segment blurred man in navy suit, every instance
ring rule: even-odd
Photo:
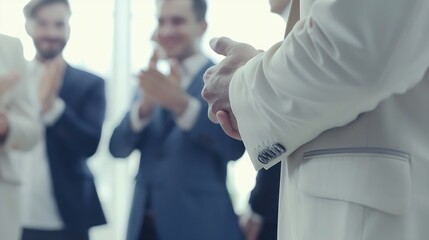
[[[129,224],[127,240],[241,240],[242,236],[226,186],[227,163],[242,156],[244,149],[243,144],[225,135],[220,127],[210,122],[207,115],[207,105],[200,95],[203,85],[202,76],[206,69],[213,65],[212,61],[201,52],[199,43],[207,27],[205,19],[206,7],[206,0],[161,0],[157,2],[158,26],[153,37],[164,51],[171,63],[171,72],[167,75],[161,73],[156,67],[159,54],[155,53],[148,68],[139,74],[140,87],[139,93],[130,110],[114,132],[110,144],[110,151],[116,157],[126,158],[135,150],[141,151],[141,160],[134,193],[134,197]]]
[[[33,88],[39,99],[41,119],[46,130],[36,147],[26,156],[32,160],[24,179],[23,234],[22,240],[89,240],[88,231],[90,227],[107,223],[96,192],[92,174],[87,165],[87,159],[95,153],[99,143],[105,112],[105,98],[104,81],[99,77],[68,65],[62,56],[62,52],[68,40],[70,32],[69,19],[71,13],[69,4],[67,0],[32,0],[25,6],[24,11],[26,18],[26,30],[33,40],[37,52],[33,65],[34,74],[41,76],[39,81],[33,82]]]

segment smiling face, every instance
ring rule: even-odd
[[[156,30],[156,40],[161,47],[162,47],[169,58],[174,58],[182,60],[192,55],[198,51],[199,47],[199,42],[207,27],[205,20],[198,20],[193,7],[193,0],[158,0],[158,26]]]
[[[71,14],[68,6],[62,3],[51,3],[43,6],[39,8],[32,18],[28,19],[26,27],[28,33],[33,40],[37,53],[37,57],[42,60],[47,60],[52,59],[61,54],[68,41],[70,33],[69,19]]]

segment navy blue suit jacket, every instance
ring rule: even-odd
[[[262,216],[264,220],[262,228],[258,237],[259,240],[277,240],[278,209],[279,199],[280,176],[281,164],[277,164],[271,168],[267,170],[263,169],[259,170],[258,173],[255,186],[250,195],[249,203],[253,211],[258,214]]]
[[[53,125],[46,128],[47,150],[53,185],[54,194],[60,215],[65,224],[65,231],[80,233],[85,232],[92,226],[100,225],[106,222],[97,194],[92,174],[87,165],[87,159],[96,152],[100,139],[105,112],[105,96],[104,81],[95,75],[67,66],[59,95],[65,104],[65,111]]]
[[[207,112],[208,106],[201,96],[203,84],[202,76],[207,68],[214,64],[210,61],[198,73],[186,91],[201,102],[202,108],[194,127],[189,131],[183,131],[176,125],[172,115],[159,107],[155,109],[153,120],[141,133],[136,133],[131,130],[129,112],[115,130],[110,143],[110,151],[116,157],[126,157],[137,148],[141,153],[141,159],[135,187],[133,203],[131,211],[127,240],[138,240],[146,210],[150,209],[155,218],[155,223],[160,240],[241,240],[242,236],[226,186],[227,161],[238,159],[244,152],[244,145],[240,142],[230,138],[223,132],[219,125],[214,124],[208,119]]]

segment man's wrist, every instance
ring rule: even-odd
[[[42,106],[42,112],[43,114],[47,112],[51,111],[51,110],[55,103],[55,100],[59,97],[55,96],[51,96]]]
[[[53,102],[51,106],[48,110],[43,112],[42,115],[43,122],[48,126],[50,126],[54,125],[57,120],[61,117],[64,112],[66,107],[65,103],[62,99],[58,97]]]
[[[184,113],[187,108],[189,103],[189,99],[190,97],[186,94],[182,97],[177,101],[176,101],[174,106],[173,107],[173,111],[176,116],[179,117]]]
[[[148,117],[151,113],[153,108],[153,106],[145,102],[143,102],[139,105],[138,112],[139,119],[144,119]]]
[[[255,222],[261,222],[261,224],[264,220],[262,216],[262,215],[259,214],[253,210],[251,206],[249,206],[246,212],[247,215],[248,213],[248,217]]]
[[[196,122],[201,111],[201,104],[199,100],[195,98],[190,96],[188,99],[188,103],[185,109],[180,115],[180,116],[175,115],[175,121],[177,125],[180,129],[184,131],[188,131],[192,129]]]
[[[152,111],[153,107],[151,107],[151,110],[146,113],[142,113],[141,110],[143,102],[137,101],[132,104],[130,111],[130,122],[131,128],[133,132],[138,133],[142,131],[150,122],[152,117]],[[146,115],[141,115],[144,114]]]

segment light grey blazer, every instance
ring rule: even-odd
[[[291,14],[297,21],[289,22],[287,38],[253,59],[235,73],[230,86],[230,98],[233,111],[237,118],[240,133],[256,169],[268,168],[282,161],[279,225],[279,240],[422,240],[429,237],[429,76],[427,72],[429,65],[429,1],[425,0],[334,0],[294,0],[292,4]]]
[[[0,146],[0,239],[18,240],[20,233],[20,207],[19,190],[20,184],[19,163],[10,159],[8,154],[12,150],[27,150],[34,146],[41,133],[41,127],[37,119],[36,102],[28,86],[28,78],[27,74],[26,63],[23,57],[21,42],[17,39],[0,34],[0,76],[13,72],[21,73],[22,77],[12,90],[7,92],[0,96],[0,109],[6,113],[10,125],[10,129],[5,143]]]

